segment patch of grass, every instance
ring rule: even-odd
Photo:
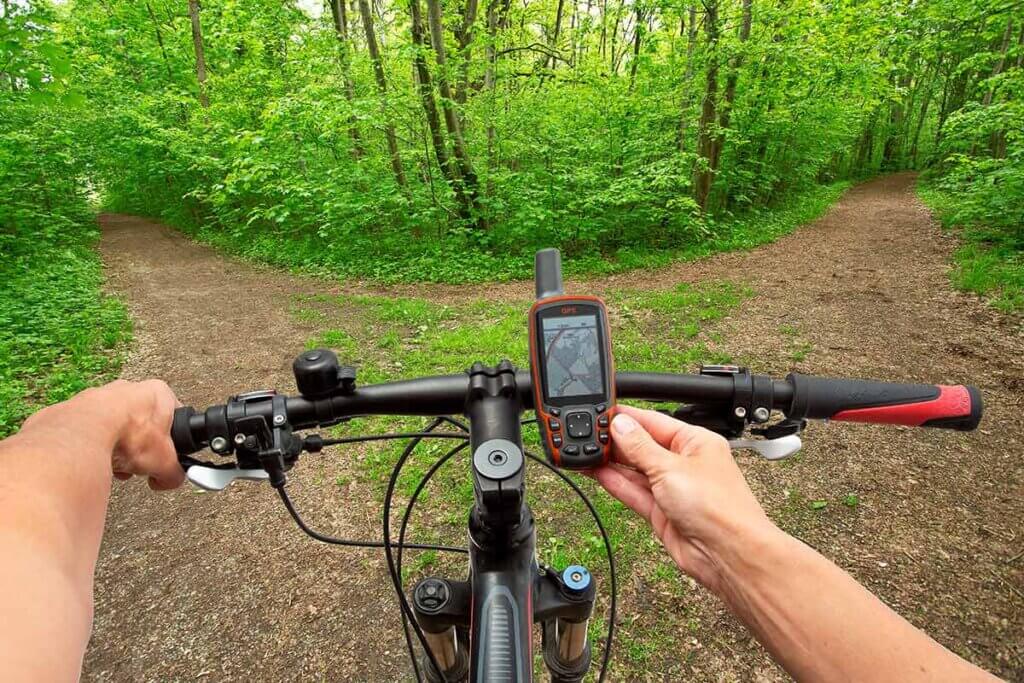
[[[122,345],[130,338],[130,322],[125,308],[119,301],[103,294],[100,262],[93,248],[99,232],[86,216],[65,217],[53,215],[48,229],[18,237],[0,235],[0,437],[13,433],[28,415],[44,405],[63,400],[91,385],[113,378],[120,366]]]
[[[165,212],[161,218],[214,246],[241,257],[299,271],[346,278],[365,278],[384,283],[409,282],[444,282],[457,283],[507,281],[532,277],[534,250],[554,244],[550,239],[540,244],[518,239],[518,251],[508,251],[508,240],[498,240],[499,248],[490,249],[458,232],[436,239],[410,239],[403,235],[347,236],[345,240],[326,241],[320,236],[290,229],[272,230],[243,227],[230,228],[214,223],[196,227],[194,217]],[[574,255],[565,265],[566,276],[593,276],[661,266],[731,250],[747,250],[769,242],[822,215],[851,184],[847,181],[813,187],[773,207],[720,217],[713,221],[701,221],[700,230],[681,232],[674,242],[651,248],[645,239],[635,239],[634,245],[607,252],[598,249],[599,241],[562,245]],[[145,212],[146,206],[120,205],[115,201],[111,208]]]
[[[506,357],[521,368],[528,363],[526,324],[530,301],[495,301],[484,299],[454,308],[427,299],[343,296],[297,302],[292,314],[300,317],[311,304],[325,312],[324,331],[309,341],[309,346],[333,346],[343,362],[359,367],[358,381],[363,384],[424,375],[461,372],[477,359],[491,365]],[[712,328],[753,292],[730,282],[710,282],[656,291],[625,289],[607,292],[617,363],[629,368],[677,372],[692,369],[701,361],[727,362],[730,357],[716,347]],[[536,515],[538,561],[557,568],[579,563],[590,568],[603,591],[608,581],[603,543],[585,506],[552,473],[528,460],[528,502]],[[624,575],[640,573],[662,593],[683,597],[689,588],[642,520],[604,492],[588,477],[570,474],[598,510],[613,545],[616,561]],[[466,516],[474,498],[467,449],[436,474],[420,496],[408,536],[421,541],[451,541],[464,537]],[[394,521],[396,535],[405,503],[426,471],[458,442],[425,440],[409,459],[398,481]],[[661,618],[630,625],[623,633],[630,664],[640,666],[665,647],[675,627]],[[356,476],[382,494],[405,443],[375,443],[359,449]],[[408,553],[402,570],[408,585],[428,573],[462,573],[464,558]],[[416,418],[376,417],[356,419],[333,428],[336,434],[353,434],[422,429],[426,421]],[[528,451],[541,454],[536,425],[523,425],[523,442]],[[605,636],[600,618],[594,619],[590,630],[598,642]]]
[[[956,230],[964,243],[954,254],[954,267],[949,276],[953,285],[959,289],[977,294],[985,298],[991,306],[1005,313],[1019,313],[1024,311],[1024,238],[1019,225],[1015,232],[976,223],[962,224],[960,208],[963,198],[941,189],[935,183],[921,182],[917,188],[918,194],[924,203],[937,215],[946,230]]]

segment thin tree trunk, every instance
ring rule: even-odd
[[[4,76],[8,80],[12,93],[18,93],[18,88],[13,73],[0,72],[0,75]],[[2,0],[3,16],[5,19],[10,17],[10,9],[9,0]]]
[[[905,104],[901,101],[894,101],[890,108],[888,131],[883,148],[882,163],[882,168],[886,170],[893,170],[897,167],[895,161],[899,155],[901,146],[901,135],[903,124]],[[906,73],[893,83],[897,88],[904,89],[910,84],[911,73]]]
[[[693,76],[693,58],[697,36],[696,8],[695,4],[691,4],[688,9],[689,23],[687,42],[686,67],[683,79],[683,93],[680,117],[678,147],[681,152],[685,152],[687,147],[687,132],[689,125],[689,110],[693,102],[691,83]]]
[[[612,32],[610,44],[611,61],[610,66],[610,71],[613,75],[617,75],[618,64],[617,45],[618,32],[625,0],[620,0],[619,4],[616,9],[615,20],[612,28]]]
[[[439,167],[452,189],[461,207],[461,216],[466,219],[470,214],[470,208],[463,191],[456,167],[448,153],[434,96],[432,80],[426,63],[422,16],[419,0],[411,0],[410,5],[412,39],[414,47],[414,74],[430,133],[431,141]]]
[[[471,61],[471,47],[473,36],[473,30],[478,11],[478,0],[466,0],[462,26],[457,33],[459,60],[459,72],[455,94],[456,102],[460,105],[465,105],[467,97],[469,65]]]
[[[710,0],[704,4],[706,9],[705,23],[709,60],[706,75],[706,83],[698,132],[697,158],[694,175],[694,199],[702,211],[706,209],[713,178],[713,171],[711,161],[714,153],[715,137],[711,129],[716,120],[718,89],[718,72],[719,68],[717,53],[718,29],[718,9],[717,0]]]
[[[145,5],[150,18],[153,24],[155,35],[169,78],[173,81],[173,74],[169,60],[166,51],[161,32],[159,23],[154,13],[150,2],[146,1]],[[6,5],[7,0],[5,0],[5,11]]]
[[[1006,130],[998,130],[991,133],[989,144],[991,153],[994,158],[1004,158],[1006,155]],[[1019,70],[1024,62],[1024,23],[1022,25],[1017,45],[1017,57],[1015,67]],[[1001,61],[1005,61],[1006,50],[1004,49]]]
[[[711,161],[711,169],[713,173],[718,169],[722,150],[724,146],[723,132],[729,128],[731,120],[731,114],[736,94],[739,72],[744,60],[743,53],[731,57],[729,65],[729,73],[727,77],[724,98],[719,116],[719,135],[715,136]],[[742,11],[742,20],[739,34],[740,50],[742,50],[750,35],[752,23],[752,0],[743,0]]]
[[[427,0],[428,18],[431,42],[434,49],[438,70],[437,80],[446,127],[453,144],[453,148],[467,196],[472,205],[476,205],[476,196],[477,178],[465,145],[461,129],[461,124],[453,103],[454,99],[448,82],[446,53],[444,42],[444,32],[440,4],[440,0]]]
[[[561,27],[564,4],[564,0],[558,0],[557,5],[555,22],[552,37],[549,44],[553,51],[557,51],[557,46]],[[556,61],[554,57],[549,55],[545,58],[544,63],[545,68],[554,68]]]
[[[354,108],[355,96],[354,84],[351,75],[351,64],[349,52],[348,23],[345,0],[330,0],[332,16],[339,47],[339,57],[344,85],[345,96],[350,108]],[[352,153],[354,158],[358,160],[365,155],[362,142],[355,115],[351,113],[349,117],[349,130],[353,144]]]
[[[367,48],[371,58],[374,74],[381,100],[381,109],[385,124],[385,134],[392,168],[397,184],[401,187],[406,187],[406,179],[395,132],[395,128],[390,116],[387,103],[387,84],[376,36],[371,9],[368,0],[358,0],[358,5],[367,44]],[[344,0],[332,0],[337,3]]]
[[[645,27],[643,14],[639,0],[635,7],[635,18],[633,55],[630,67],[630,71],[628,92],[631,94],[634,90],[643,33]]]
[[[493,119],[496,62],[497,58],[496,44],[498,23],[497,10],[497,4],[500,0],[489,0],[486,12],[487,36],[487,43],[485,49],[485,56],[486,64],[484,78],[484,88],[488,98],[488,117],[486,129],[487,149],[487,159],[488,179],[495,165],[494,152],[495,130]],[[490,181],[488,181],[487,194],[491,193]]]
[[[198,0],[189,0],[189,11],[192,33],[196,67],[196,74],[199,87],[199,100],[202,107],[207,109],[210,105],[206,90],[206,83],[207,79],[205,57],[199,14],[200,10]]]

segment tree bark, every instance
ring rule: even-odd
[[[169,79],[173,80],[173,74],[163,40],[162,34],[159,23],[154,13],[150,2],[146,1],[145,5],[150,18],[153,24],[155,35],[168,75]],[[5,9],[6,5],[7,0],[5,0]]]
[[[441,13],[440,0],[427,0],[428,18],[431,42],[433,47],[438,68],[437,81],[446,126],[453,145],[453,149],[467,198],[475,208],[477,180],[463,137],[459,117],[454,106],[454,100],[448,81],[446,52],[444,42],[444,30]]]
[[[552,36],[549,45],[553,51],[557,51],[557,47],[561,26],[564,7],[564,0],[558,0],[557,5],[555,22]],[[547,56],[544,61],[545,68],[553,68],[557,63],[553,56]]]
[[[196,74],[199,87],[199,103],[205,109],[210,106],[206,88],[207,79],[205,57],[199,14],[200,10],[198,0],[189,0],[189,14],[191,23],[196,69]]]
[[[456,37],[458,42],[459,64],[459,72],[455,94],[456,102],[460,105],[464,105],[467,98],[469,65],[471,61],[471,46],[473,38],[473,30],[478,11],[478,0],[466,0],[462,26],[457,32]]]
[[[635,7],[635,18],[633,55],[630,67],[630,71],[628,92],[631,94],[634,89],[639,57],[644,29],[645,29],[643,12],[639,0]]]
[[[710,0],[704,4],[706,9],[705,22],[709,60],[706,75],[706,82],[698,133],[697,157],[694,174],[694,199],[702,211],[706,210],[713,177],[711,162],[714,153],[715,133],[711,130],[716,121],[718,89],[718,72],[719,68],[717,53],[718,31],[718,9],[717,0]]]
[[[396,136],[394,124],[391,119],[387,104],[387,84],[373,22],[372,12],[368,0],[358,0],[358,5],[367,44],[367,48],[371,58],[374,74],[381,100],[381,109],[385,124],[385,133],[393,174],[398,185],[403,188],[407,184]],[[344,0],[331,0],[339,3]]]
[[[458,175],[458,171],[447,151],[447,145],[441,125],[433,90],[432,80],[426,63],[422,16],[419,0],[410,0],[412,42],[414,46],[414,68],[415,78],[427,121],[432,145],[440,169],[460,204],[462,218],[468,218],[471,212]]]
[[[1006,130],[996,130],[990,136],[989,145],[992,156],[996,158],[1004,158],[1006,151]],[[1001,54],[998,66],[999,72],[994,72],[993,76],[999,75],[1004,67],[1012,25],[1012,19],[1008,22],[1007,31],[1004,37]],[[1018,53],[1015,66],[1019,69],[1024,61],[1024,25],[1022,25],[1018,45]],[[990,105],[994,95],[994,86],[986,94],[988,101],[985,106]]]
[[[735,98],[738,81],[739,71],[745,58],[741,53],[732,57],[729,64],[729,73],[727,77],[724,98],[719,116],[719,133],[713,141],[713,151],[711,159],[711,169],[713,173],[718,169],[722,150],[724,146],[723,132],[729,128],[731,120],[731,114]],[[741,25],[739,35],[740,51],[749,38],[752,25],[752,0],[743,0]]]
[[[691,85],[693,76],[693,58],[697,37],[696,8],[695,4],[691,4],[688,9],[689,19],[689,25],[687,41],[686,67],[683,79],[683,93],[680,116],[680,123],[678,137],[678,147],[680,152],[685,152],[687,148],[687,132],[689,125],[689,110],[693,102]]]
[[[354,84],[351,75],[351,62],[349,52],[348,23],[345,0],[330,0],[330,4],[335,31],[339,46],[339,58],[344,84],[345,97],[349,104],[350,108],[354,108],[355,96]],[[352,154],[355,159],[361,159],[365,154],[356,118],[353,112],[349,117],[349,131],[353,143]]]

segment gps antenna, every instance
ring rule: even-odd
[[[537,300],[564,295],[563,285],[560,253],[558,249],[551,248],[538,251],[535,256],[535,287]]]

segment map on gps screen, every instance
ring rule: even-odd
[[[544,318],[542,322],[549,398],[567,397],[602,394],[604,390],[603,386],[596,316],[590,315]]]

